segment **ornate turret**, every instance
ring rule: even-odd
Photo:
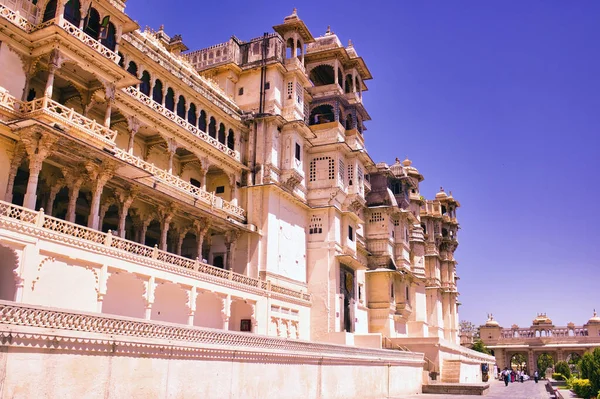
[[[553,324],[551,319],[547,317],[546,313],[539,313],[536,318],[532,322],[534,326],[543,325],[551,325]]]
[[[499,327],[499,323],[495,320],[494,319],[493,314],[489,314],[488,317],[488,319],[485,324],[486,327]]]

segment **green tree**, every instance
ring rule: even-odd
[[[583,379],[589,379],[592,388],[592,392],[596,392],[600,391],[600,348],[595,348],[593,352],[584,354],[579,364],[579,368]]]
[[[538,357],[537,364],[538,371],[541,377],[545,376],[546,370],[554,365],[554,360],[552,356],[547,353],[543,353]]]
[[[487,354],[491,354],[491,353],[485,345],[481,339],[479,339],[475,341],[471,349],[479,352]]]
[[[571,376],[571,372],[568,363],[564,361],[563,361],[556,363],[556,364],[554,368],[556,373],[560,373],[561,374],[566,378],[570,378]]]

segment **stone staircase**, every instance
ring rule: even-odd
[[[460,372],[461,362],[457,360],[458,361],[448,360],[443,360],[443,364],[441,378],[441,383],[460,383]]]

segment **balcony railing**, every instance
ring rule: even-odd
[[[128,260],[133,259],[145,264],[149,260],[163,264],[167,270],[173,270],[173,266],[183,270],[196,272],[191,276],[222,285],[230,286],[232,282],[237,284],[241,288],[245,287],[258,290],[263,296],[270,292],[308,302],[311,298],[308,293],[293,290],[264,281],[212,266],[201,262],[197,259],[193,260],[115,236],[110,233],[106,233],[65,221],[61,219],[45,215],[43,211],[36,211],[9,203],[0,200],[0,224],[3,228],[15,230],[37,237],[82,248],[86,250],[106,254],[108,249],[112,249],[111,255]]]
[[[0,16],[28,33],[34,29],[34,25],[29,22],[27,18],[23,17],[19,12],[17,12],[3,4],[0,4]],[[1,2],[5,4],[5,1]]]
[[[134,87],[126,87],[123,91],[148,107],[162,115],[193,135],[199,138],[213,147],[233,158],[238,161],[240,160],[239,153],[229,148],[225,145],[221,143],[216,139],[211,137],[206,133],[201,130],[165,107],[144,94]]]
[[[62,18],[60,25],[65,31],[79,40],[103,56],[118,64],[120,56],[105,46],[100,42],[85,33],[80,29],[66,20]]]

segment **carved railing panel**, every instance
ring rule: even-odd
[[[100,42],[85,33],[77,27],[66,20],[62,19],[60,25],[65,31],[103,56],[118,64],[120,56],[105,46]]]
[[[0,16],[28,33],[34,29],[34,25],[32,24],[24,17],[21,14],[2,4],[0,4]]]

